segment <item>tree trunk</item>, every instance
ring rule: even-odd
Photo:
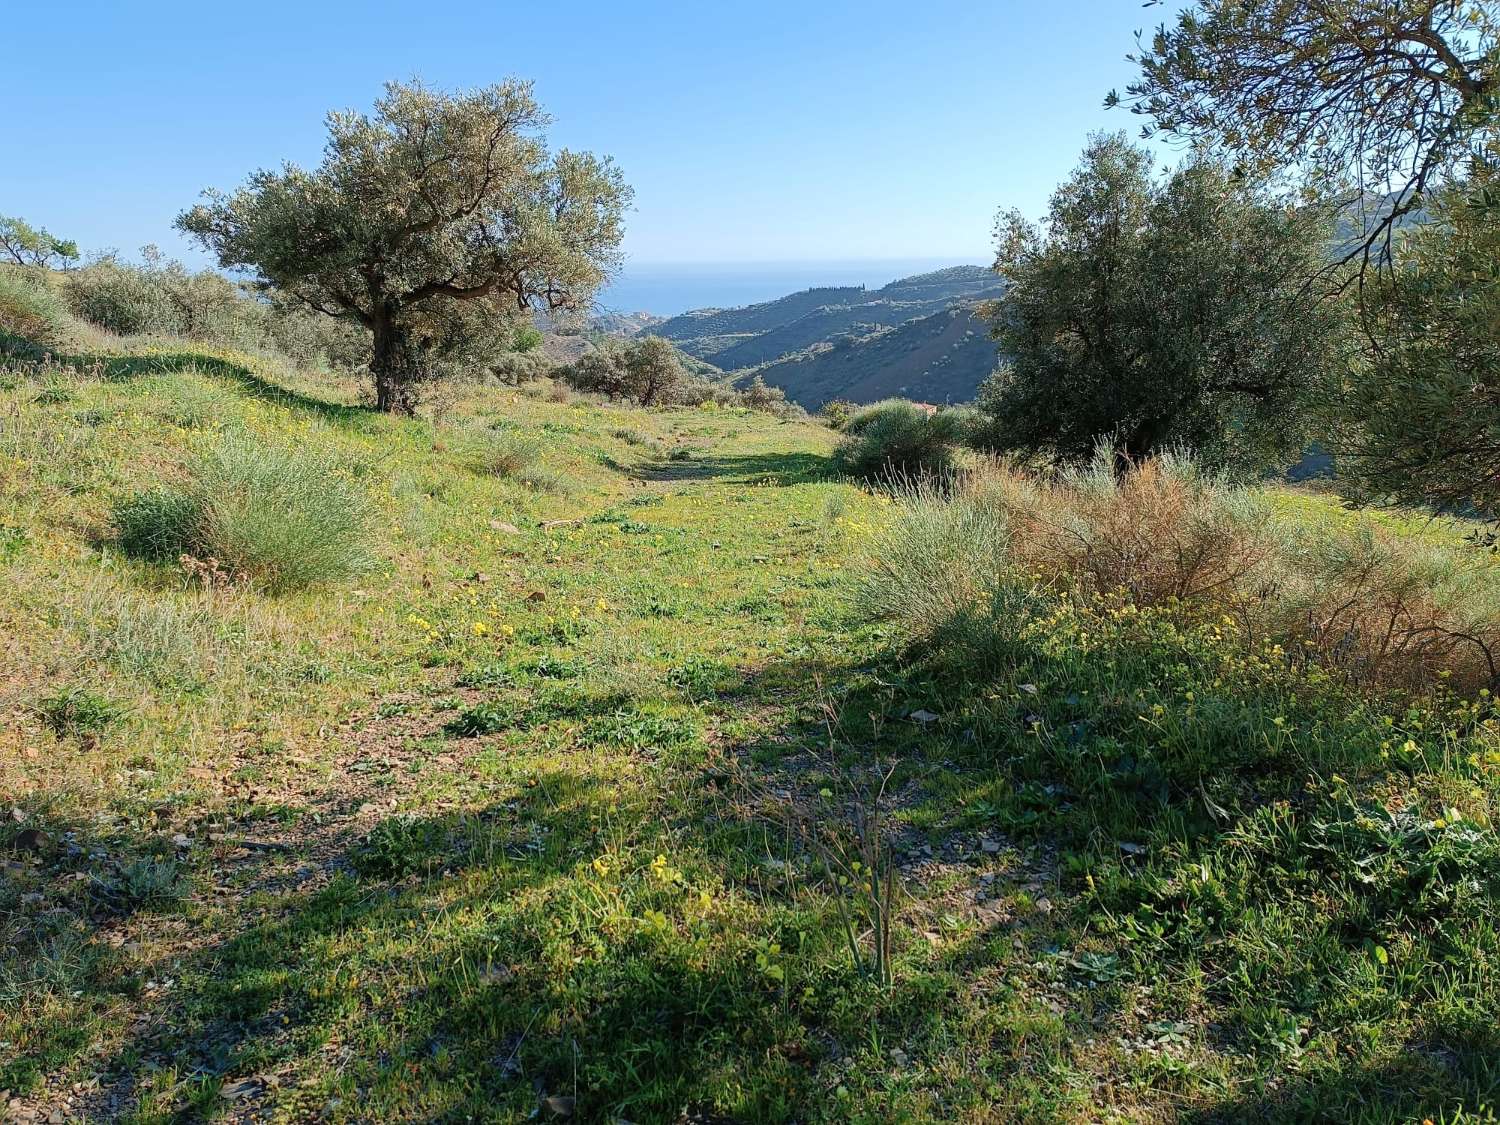
[[[387,413],[413,414],[415,406],[415,386],[419,376],[419,368],[414,358],[406,332],[390,316],[376,321],[373,331],[373,348],[371,368],[375,383],[377,410]]]

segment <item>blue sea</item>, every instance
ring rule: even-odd
[[[966,263],[952,258],[730,263],[659,263],[627,262],[620,275],[596,297],[599,308],[617,312],[646,312],[667,317],[693,309],[712,307],[735,307],[769,300],[812,287],[865,285],[873,290],[899,278]]]

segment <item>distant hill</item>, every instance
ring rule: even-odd
[[[997,366],[997,349],[986,322],[977,318],[972,302],[963,303],[862,336],[819,345],[755,370],[768,384],[784,389],[789,398],[812,410],[834,398],[864,403],[895,395],[936,404],[971,401],[980,384]]]
[[[1001,296],[1005,285],[991,270],[977,266],[957,266],[897,280],[881,288],[851,287],[814,288],[741,308],[694,310],[645,327],[641,331],[668,337],[685,353],[736,374],[741,383],[757,372],[803,405],[815,408],[834,396],[866,401],[896,393],[918,396],[916,391],[898,389],[924,386],[941,401],[970,399],[980,380],[995,366],[995,348],[984,327],[973,322],[972,311],[975,301]]]

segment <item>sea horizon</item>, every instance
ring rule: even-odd
[[[594,304],[601,311],[672,316],[695,309],[736,307],[765,301],[813,287],[864,285],[873,290],[903,277],[954,266],[988,264],[958,255],[950,257],[719,262],[627,262],[618,276],[600,291]]]

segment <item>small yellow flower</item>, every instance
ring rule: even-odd
[[[600,612],[604,612],[608,610],[609,607],[607,601],[601,597],[595,601],[595,609]]]
[[[490,631],[488,626],[483,621],[475,621],[472,625],[472,631],[475,636],[482,637],[488,635]]]

